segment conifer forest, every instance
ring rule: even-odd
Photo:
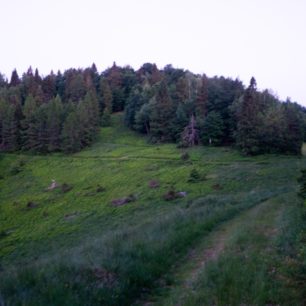
[[[305,137],[306,111],[304,107],[290,101],[280,101],[270,90],[258,91],[255,78],[250,79],[250,84],[244,85],[240,80],[223,77],[208,77],[204,74],[200,75],[168,65],[159,70],[155,64],[146,63],[136,71],[130,67],[120,67],[115,64],[99,74],[95,65],[85,69],[71,69],[55,74],[52,70],[49,75],[41,77],[37,69],[33,72],[31,67],[21,76],[14,70],[9,81],[1,75],[0,82],[0,150],[6,152],[27,151],[45,153],[62,151],[67,153],[76,152],[89,145],[95,140],[99,128],[110,125],[111,113],[124,112],[124,122],[127,127],[147,136],[149,141],[153,143],[173,142],[184,148],[195,145],[230,146],[237,147],[243,154],[252,155],[264,153],[281,153],[300,154],[301,146]]]

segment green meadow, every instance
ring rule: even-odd
[[[297,195],[299,188],[297,181],[301,170],[306,167],[305,158],[293,156],[265,155],[254,157],[243,157],[236,150],[225,147],[200,147],[180,149],[174,144],[149,144],[147,139],[123,127],[121,114],[113,116],[113,126],[103,128],[94,144],[81,152],[72,155],[56,154],[45,155],[17,154],[0,154],[0,305],[201,305],[304,305],[305,293],[297,272],[297,256],[296,235],[303,226],[301,216],[303,205]],[[57,188],[50,190],[52,179],[56,182]],[[123,199],[128,201],[116,205]]]

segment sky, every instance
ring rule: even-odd
[[[136,69],[146,62],[155,63],[161,68],[168,64],[200,74],[204,73],[210,77],[216,75],[240,79],[247,86],[252,75],[256,78],[259,89],[269,89],[283,101],[288,97],[306,107],[306,0],[124,0],[0,0],[0,27],[1,31],[0,62],[0,72],[10,78],[12,70],[16,68],[20,76],[31,66],[38,69],[41,75],[47,75],[52,70],[56,72],[71,68],[86,68],[94,62],[100,72],[111,66],[114,62],[121,66],[129,65]]]

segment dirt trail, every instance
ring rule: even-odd
[[[137,305],[151,306],[154,305],[168,305],[183,306],[179,303],[172,304],[168,298],[172,296],[176,296],[176,301],[183,300],[185,294],[192,289],[200,274],[208,263],[218,259],[218,258],[230,243],[231,239],[243,225],[248,223],[248,220],[261,219],[263,218],[263,223],[262,225],[266,235],[271,237],[277,235],[277,228],[275,228],[275,221],[270,224],[265,224],[263,216],[268,212],[273,215],[271,219],[276,220],[281,216],[283,209],[282,205],[276,207],[274,200],[267,200],[242,213],[233,219],[221,225],[201,242],[196,248],[189,252],[186,258],[175,266],[173,272],[176,283],[168,289],[170,290],[165,297],[157,297],[151,296],[148,300]]]

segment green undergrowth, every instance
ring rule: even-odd
[[[25,154],[0,154],[0,304],[9,305],[130,305],[151,290],[160,286],[161,279],[167,284],[173,283],[171,272],[173,265],[201,240],[221,223],[262,202],[297,190],[296,178],[304,164],[303,158],[288,156],[260,156],[253,158],[242,157],[234,150],[226,148],[198,147],[182,151],[173,144],[150,145],[146,139],[120,126],[121,115],[113,117],[114,125],[103,129],[97,141],[92,147],[73,155],[54,154],[45,156]],[[129,198],[133,201],[121,206],[113,205],[114,200]],[[50,191],[51,180],[55,180],[59,188]],[[176,196],[169,200],[169,195],[176,195],[183,191],[183,197]],[[181,158],[182,154],[187,152],[189,157],[186,161]],[[155,188],[149,185],[151,181],[157,182]],[[197,170],[196,180],[190,180]]]

